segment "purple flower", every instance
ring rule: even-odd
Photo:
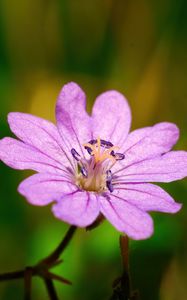
[[[169,182],[184,178],[187,174],[187,151],[170,151],[178,139],[179,135],[179,130],[174,124],[165,122],[133,131],[129,133],[131,121],[131,115],[129,106],[123,95],[116,91],[109,91],[102,94],[96,99],[91,116],[85,111],[85,94],[77,84],[69,83],[63,87],[57,102],[56,111],[57,126],[43,119],[25,113],[9,113],[8,120],[11,130],[20,140],[7,137],[0,141],[0,159],[9,166],[16,169],[30,169],[38,172],[25,180],[20,184],[18,189],[21,194],[26,197],[29,203],[42,206],[54,202],[52,209],[55,216],[61,220],[80,227],[85,227],[93,223],[97,218],[101,214],[111,222],[116,229],[127,234],[132,239],[144,239],[150,237],[153,231],[153,220],[147,212],[152,211],[175,213],[180,210],[181,204],[176,203],[163,189],[148,182]]]

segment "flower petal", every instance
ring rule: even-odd
[[[133,205],[125,201],[124,200],[113,195],[105,195],[105,197],[100,197],[101,212],[112,224],[118,230],[126,234],[131,238],[137,240],[149,238],[153,232],[153,222],[150,216],[145,212]]]
[[[125,159],[119,164],[115,166],[119,169],[128,166],[133,163],[141,161],[145,159],[150,159],[167,152],[172,148],[177,141],[179,137],[179,130],[176,125],[171,123],[163,122],[164,123],[159,123],[152,127],[141,128],[130,133],[125,142],[123,146],[123,151],[125,155]]]
[[[34,175],[28,178],[21,183],[18,188],[19,193],[23,195],[23,196],[27,198],[28,202],[34,205],[38,205],[42,206],[46,205],[55,200],[57,200],[61,199],[64,195],[71,194],[71,193],[76,191],[77,187],[68,180],[68,178],[60,176],[61,175],[43,174],[34,174]]]
[[[135,163],[123,169],[123,173],[121,172],[122,175],[115,181],[118,182],[169,182],[177,180],[182,179],[187,176],[187,152],[183,151],[171,151],[159,157],[153,159],[147,160],[137,163]]]
[[[75,148],[78,152],[82,151],[82,145],[90,140],[91,136],[90,122],[90,118],[85,109],[86,105],[86,98],[84,93],[79,86],[75,83],[72,82],[65,85],[60,93],[57,103],[56,109],[56,113],[57,125],[63,141],[64,147],[70,152],[70,148]]]
[[[105,140],[110,141],[115,145],[119,146],[123,145],[129,131],[131,123],[131,114],[129,106],[126,100],[122,94],[116,91],[108,91],[98,96],[93,107],[92,116],[93,124],[93,138],[99,137]]]
[[[139,183],[140,184],[129,184],[117,185],[115,186],[113,194],[122,199],[123,199],[133,205],[134,205],[144,211],[157,211],[169,213],[175,213],[179,211],[181,209],[182,205],[178,203],[175,202],[171,196],[160,187],[152,184],[147,183],[143,184]]]
[[[53,206],[52,210],[55,216],[63,221],[67,222],[67,223],[81,227],[85,227],[93,223],[99,214],[99,207],[97,197],[94,193],[85,192],[79,191],[80,192],[73,193],[70,195],[63,197],[63,199]]]
[[[33,147],[15,139],[6,137],[1,140],[0,141],[0,158],[4,163],[13,168],[22,170],[27,169],[29,169],[40,172],[49,172],[54,174],[63,172],[62,166],[60,164],[49,157],[43,154]]]
[[[61,138],[57,129],[55,125],[48,121],[38,117],[29,114],[21,113],[10,113],[8,116],[8,121],[11,129],[14,134],[25,143],[35,148],[41,152],[56,160],[64,165],[65,163],[67,166],[67,158],[62,147],[61,142]]]

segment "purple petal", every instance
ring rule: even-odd
[[[137,240],[149,238],[153,232],[153,222],[150,216],[145,212],[133,205],[115,196],[111,195],[110,194],[110,198],[107,194],[106,197],[100,197],[100,201],[101,211],[104,216],[109,220],[116,229],[126,234],[131,238]]]
[[[60,176],[61,175],[43,174],[36,174],[24,180],[20,185],[19,184],[18,190],[20,194],[27,198],[28,202],[34,205],[44,206],[55,200],[59,200],[60,199],[65,195],[69,194],[76,191],[77,187],[73,184],[71,182],[68,178]]]
[[[61,142],[61,138],[55,125],[52,123],[41,118],[39,118],[29,114],[19,113],[10,113],[8,116],[8,121],[11,129],[14,134],[20,139],[27,144],[30,145],[38,150],[61,163],[63,165],[68,163],[67,158],[62,147]]]
[[[62,167],[60,164],[49,157],[43,154],[31,146],[27,145],[24,143],[15,139],[11,138],[5,138],[1,140],[0,141],[0,158],[4,163],[13,168],[22,170],[27,169],[36,170],[34,171],[43,172],[50,172],[54,174],[59,173],[61,174],[63,171]]]
[[[57,125],[62,138],[64,147],[66,147],[66,151],[70,152],[71,148],[74,148],[81,154],[82,145],[90,140],[91,136],[90,132],[90,118],[85,109],[86,105],[86,98],[84,93],[79,86],[75,83],[72,82],[67,84],[63,87],[58,99],[56,109],[56,113]]]
[[[169,182],[177,180],[182,179],[187,176],[187,152],[183,151],[172,151],[154,159],[147,160],[137,163],[135,163],[130,166],[128,166],[121,171],[119,178],[115,181],[122,182]]]
[[[59,202],[53,206],[52,210],[55,216],[61,220],[73,225],[75,225],[81,227],[85,227],[93,223],[99,214],[99,207],[97,197],[94,193],[85,192],[79,191],[81,192],[73,193],[70,195],[63,197],[63,199]]]
[[[93,138],[99,137],[107,141],[111,141],[114,145],[121,146],[125,140],[129,131],[130,126],[131,122],[131,114],[129,106],[126,100],[123,95],[116,91],[109,91],[100,95],[96,100],[93,109],[92,113],[93,127]]]
[[[179,137],[179,130],[175,124],[169,123],[163,122],[165,123],[159,123],[152,127],[149,127],[136,130],[130,133],[125,142],[123,146],[123,151],[125,155],[125,159],[121,162],[120,166],[116,164],[116,168],[121,169],[121,167],[125,167],[133,163],[141,161],[147,159],[153,158],[169,151],[174,145],[177,141]]]
[[[158,186],[151,184],[148,183],[144,184],[138,183],[140,184],[131,184],[115,185],[114,191],[113,194],[117,197],[118,197],[139,208],[144,211],[157,211],[169,213],[175,213],[179,211],[181,209],[182,205],[178,203],[176,203],[170,195],[161,188]]]

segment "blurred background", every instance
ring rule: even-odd
[[[6,120],[9,111],[28,112],[53,121],[56,98],[63,84],[69,81],[75,81],[82,86],[88,96],[88,109],[90,110],[96,96],[107,89],[116,89],[125,94],[131,105],[133,118],[133,129],[154,124],[160,121],[173,121],[180,127],[181,137],[176,149],[187,149],[186,131],[187,123],[187,2],[183,0],[166,0],[162,1],[138,0],[31,0],[22,1],[0,0],[0,138],[11,135]],[[130,243],[130,263],[133,288],[138,289],[143,300],[187,300],[187,181],[183,181],[162,185],[178,201],[184,203],[183,208],[177,215],[152,214],[155,222],[155,233],[149,240]],[[13,170],[0,163],[0,273],[19,269],[26,265],[33,264],[53,250],[63,237],[68,226],[53,217],[49,207],[35,207],[30,205],[17,193],[17,185],[29,173]],[[80,229],[63,255],[64,263],[56,269],[57,273],[73,281],[73,287],[56,284],[60,299],[73,300],[108,300],[112,294],[112,282],[121,273],[121,261],[119,247],[119,234],[107,221],[90,233]],[[0,283],[0,300],[20,300],[23,296],[23,281],[16,281]],[[48,299],[43,282],[36,278],[33,282],[33,299],[38,300]]]

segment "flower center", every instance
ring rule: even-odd
[[[76,185],[82,189],[87,191],[91,191],[99,193],[106,191],[107,189],[111,192],[113,191],[112,178],[112,174],[111,169],[116,162],[116,161],[121,160],[125,158],[124,154],[115,152],[119,147],[115,146],[110,142],[97,138],[97,140],[92,140],[82,146],[87,150],[87,151],[90,156],[89,159],[82,158],[77,151],[73,148],[71,149],[71,153],[74,158],[77,162],[77,171],[75,175],[75,181]]]

